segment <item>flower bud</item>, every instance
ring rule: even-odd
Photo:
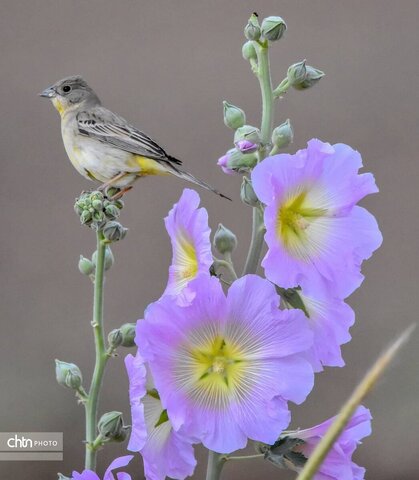
[[[243,179],[241,186],[240,195],[242,201],[246,204],[253,207],[257,206],[259,203],[259,201],[256,195],[252,186],[251,180],[247,177],[245,176]]]
[[[214,236],[213,242],[214,246],[220,254],[230,253],[236,249],[237,243],[237,238],[233,232],[225,227],[221,224],[219,224]]]
[[[258,149],[258,145],[248,140],[240,140],[235,143],[236,148],[242,153],[252,153],[257,151]]]
[[[255,47],[252,41],[247,41],[249,42],[245,42],[242,48],[242,55],[245,60],[257,60],[257,55]]]
[[[245,140],[254,144],[259,145],[261,140],[260,134],[260,130],[258,128],[248,125],[244,125],[236,130],[234,137],[234,142],[235,144],[241,140]]]
[[[286,121],[274,129],[272,135],[272,144],[278,149],[287,147],[291,143],[293,142],[293,129],[288,118]]]
[[[292,65],[288,68],[287,77],[290,85],[296,89],[301,90],[309,88],[315,84],[324,76],[324,72],[317,69],[306,64],[306,60],[302,61]]]
[[[113,220],[119,217],[120,213],[120,209],[115,205],[114,204],[110,204],[106,206],[104,210],[106,216],[108,220]]]
[[[108,333],[108,342],[109,346],[113,349],[115,349],[121,345],[123,341],[123,337],[122,333],[120,329],[115,329]]]
[[[121,345],[128,348],[130,347],[134,347],[135,345],[136,328],[136,324],[132,323],[126,323],[121,326],[120,329],[122,336],[122,341]]]
[[[238,107],[228,103],[229,102],[223,101],[224,113],[224,124],[228,127],[234,129],[241,127],[245,124],[246,119],[244,111]]]
[[[58,383],[63,386],[77,390],[81,387],[82,383],[82,375],[80,370],[78,366],[72,363],[63,362],[56,359],[55,361],[56,365],[56,378]]]
[[[104,270],[106,271],[110,269],[114,263],[114,257],[111,249],[108,245],[105,250],[104,266]],[[92,262],[95,267],[97,266],[97,250],[93,253],[92,258]]]
[[[247,172],[255,166],[257,162],[257,158],[255,153],[245,154],[241,153],[238,149],[234,148],[228,151],[224,156],[219,159],[217,163],[222,169],[224,173],[231,174],[243,172]]]
[[[111,242],[114,242],[122,240],[125,236],[128,230],[128,229],[124,227],[118,222],[112,221],[108,221],[103,228],[103,234],[106,239]]]
[[[87,225],[91,223],[92,221],[92,213],[88,210],[83,210],[80,216],[80,221],[83,225]]]
[[[97,211],[101,211],[103,207],[103,204],[101,200],[97,199],[96,199],[92,201],[92,207]]]
[[[281,17],[277,16],[271,16],[264,19],[262,23],[261,28],[262,36],[266,39],[270,41],[276,41],[280,39],[283,35],[287,27],[284,21]]]
[[[88,259],[80,255],[80,257],[78,265],[79,270],[83,275],[87,275],[88,276],[94,273],[95,269],[95,267],[91,260]]]
[[[103,414],[98,423],[98,430],[100,435],[105,439],[109,441],[121,441],[125,439],[124,431],[126,432],[127,429],[124,425],[122,413],[117,411],[107,412],[108,413]]]
[[[261,34],[261,30],[260,28],[258,19],[257,14],[253,13],[249,19],[247,25],[246,25],[244,30],[244,34],[247,39],[251,41],[255,41],[259,40]]]

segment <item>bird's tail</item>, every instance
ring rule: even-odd
[[[195,177],[191,174],[178,168],[171,167],[170,173],[177,177],[197,185],[210,191],[211,191],[221,197],[229,200],[231,201],[233,200],[229,197],[223,194],[208,184],[202,181]]]

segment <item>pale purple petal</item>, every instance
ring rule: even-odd
[[[100,480],[100,479],[97,474],[90,470],[85,470],[81,473],[79,473],[75,471],[72,472],[72,479],[75,480]]]
[[[112,473],[113,470],[127,466],[129,464],[133,457],[133,455],[126,455],[128,456],[123,456],[116,459],[112,461],[105,473],[103,479],[104,480],[114,480],[114,477]]]

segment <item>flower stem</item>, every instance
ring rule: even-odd
[[[104,275],[104,265],[106,246],[105,240],[102,231],[97,231],[97,253],[96,268],[94,286],[94,299],[92,324],[94,336],[96,357],[94,370],[87,400],[85,405],[86,415],[86,449],[85,468],[95,471],[96,465],[97,448],[95,448],[94,442],[96,438],[97,414],[100,391],[105,368],[108,357],[105,346],[103,323],[103,297]]]
[[[221,472],[227,458],[223,455],[209,450],[208,457],[208,462],[207,467],[206,480],[219,480],[220,478]]]
[[[303,469],[298,476],[296,480],[312,480],[322,463],[354,413],[357,407],[371,390],[377,382],[389,365],[394,359],[402,346],[406,343],[410,336],[416,325],[412,325],[401,334],[379,357],[355,389],[349,398],[342,407],[338,415],[327,431],[325,435],[315,449],[306,463]]]
[[[262,109],[261,132],[262,147],[259,153],[259,161],[261,161],[266,157],[269,146],[273,123],[273,105],[274,101],[272,88],[272,84],[269,61],[269,52],[267,44],[257,44],[258,64],[258,76],[262,98]],[[264,233],[263,224],[263,215],[259,207],[253,207],[252,236],[251,242],[243,273],[243,275],[251,273],[256,273],[258,267],[263,245],[263,237]]]

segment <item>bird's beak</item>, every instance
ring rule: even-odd
[[[44,90],[44,91],[39,94],[39,96],[48,98],[52,98],[56,96],[56,92],[55,91],[52,87],[48,87],[48,88]]]

